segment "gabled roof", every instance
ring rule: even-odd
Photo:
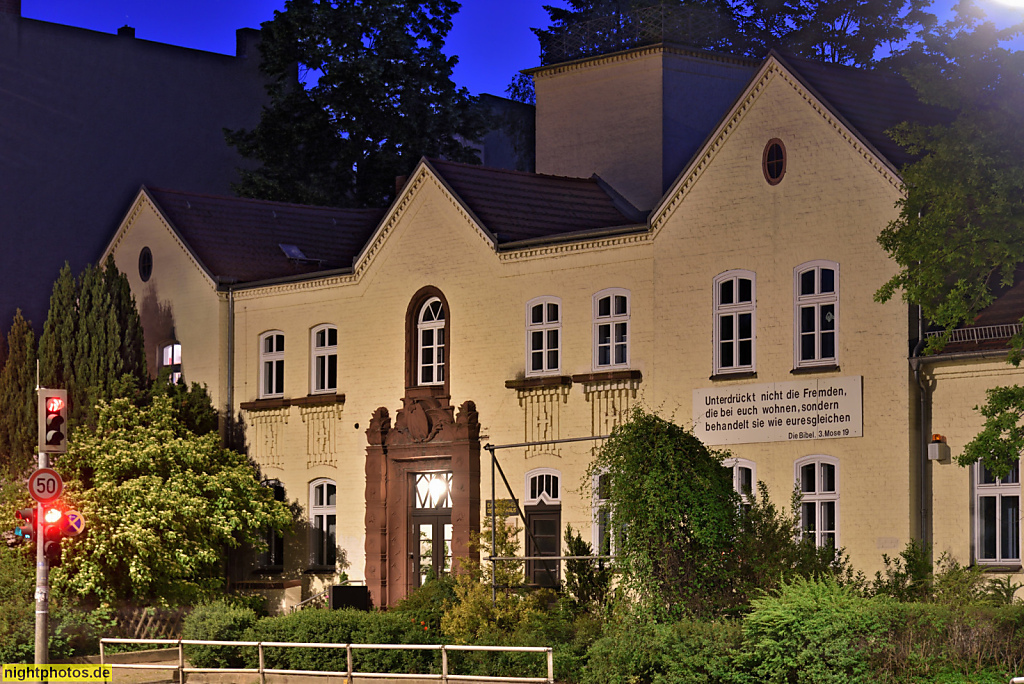
[[[429,159],[429,164],[487,231],[494,235],[498,244],[557,237],[615,227],[643,223],[644,219],[635,209],[595,177],[585,179],[487,168],[474,165]]]
[[[349,268],[385,213],[385,209],[346,209],[310,206],[147,188],[148,193],[188,247],[211,274],[222,281],[248,282],[296,276],[322,271]],[[295,246],[303,258],[290,258],[281,245]]]
[[[847,123],[849,127],[897,169],[914,159],[885,132],[902,122],[909,121],[930,124],[948,121],[950,114],[941,108],[923,104],[918,98],[916,91],[904,78],[879,70],[869,70],[832,64],[773,52],[771,54],[785,66],[824,104]]]
[[[990,351],[1006,351],[1009,347],[1009,340],[1017,331],[1024,312],[1024,267],[1019,267],[1014,274],[1014,284],[1010,287],[997,289],[995,301],[979,313],[972,325],[962,326],[954,330],[951,341],[936,356],[937,360],[946,355]]]

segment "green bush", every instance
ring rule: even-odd
[[[257,620],[256,614],[251,608],[231,606],[225,599],[198,606],[185,618],[182,627],[182,635],[184,639],[228,641],[235,640],[244,640],[243,635]],[[204,646],[190,645],[185,647],[185,653],[194,667],[242,667],[248,655],[246,651],[256,651],[250,647]]]
[[[877,681],[872,665],[872,651],[885,641],[886,627],[875,605],[884,604],[884,599],[865,599],[852,588],[840,586],[832,577],[816,580],[798,578],[791,583],[783,583],[776,594],[752,601],[753,610],[742,620],[745,638],[744,661],[756,682],[793,684],[869,684]]]

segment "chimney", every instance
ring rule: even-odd
[[[261,35],[259,29],[247,28],[241,28],[236,30],[236,57],[252,57],[258,60],[260,56],[259,46]]]
[[[135,28],[127,25],[120,27],[117,31],[117,35],[120,36],[130,38],[135,38]]]
[[[11,15],[21,17],[21,0],[0,0],[0,15]]]

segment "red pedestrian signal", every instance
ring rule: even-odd
[[[62,522],[63,514],[61,510],[56,508],[47,508],[44,513],[44,529],[43,533],[44,547],[44,556],[49,563],[50,567],[60,567],[62,559],[61,541],[64,535]]]
[[[56,389],[40,389],[38,401],[39,423],[39,451],[45,453],[64,453],[67,449],[67,391]]]

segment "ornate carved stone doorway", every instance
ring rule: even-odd
[[[409,387],[392,426],[388,410],[382,406],[375,411],[367,431],[365,540],[366,580],[375,606],[393,605],[421,583],[429,568],[435,572],[458,571],[460,559],[469,558],[471,533],[480,531],[480,463],[479,424],[474,402],[463,402],[456,417],[448,396],[439,396],[435,388]]]

